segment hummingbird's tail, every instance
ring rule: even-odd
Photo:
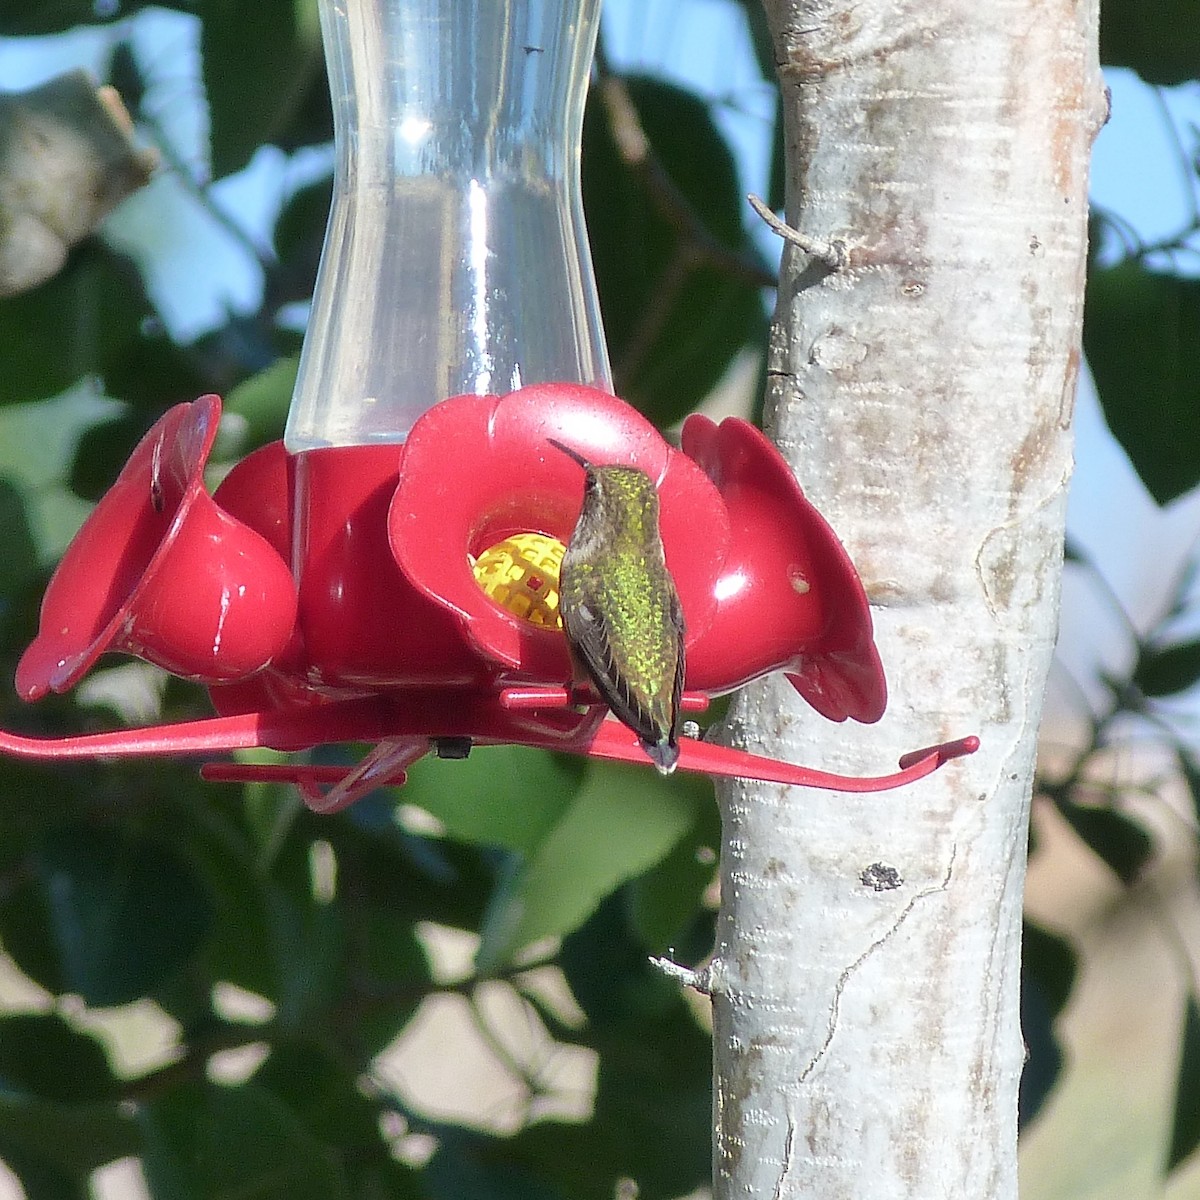
[[[670,775],[675,771],[679,756],[679,749],[677,743],[672,739],[664,738],[656,742],[642,741],[642,745],[651,759],[657,771],[664,776]]]

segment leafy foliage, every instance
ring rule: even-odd
[[[1195,638],[1196,556],[1193,548],[1177,577],[1150,581],[1159,616],[1127,612],[1116,589],[1077,544],[1067,546],[1068,570],[1088,577],[1093,590],[1114,612],[1126,638],[1126,668],[1101,674],[1104,698],[1094,703],[1086,685],[1076,690],[1075,702],[1089,729],[1065,767],[1061,760],[1037,784],[1075,838],[1112,871],[1133,905],[1138,904],[1172,842],[1143,823],[1144,804],[1167,807],[1181,782],[1190,794],[1194,811],[1200,814],[1200,773],[1197,769],[1192,695],[1200,676],[1200,645]],[[1200,481],[1200,405],[1191,367],[1200,352],[1200,309],[1193,260],[1200,228],[1200,178],[1195,127],[1172,119],[1164,94],[1155,96],[1183,187],[1184,217],[1177,231],[1152,242],[1142,239],[1124,214],[1093,210],[1093,254],[1087,271],[1083,347],[1107,423],[1153,500],[1163,507],[1192,492]],[[1105,65],[1132,69],[1152,90],[1200,79],[1200,43],[1191,0],[1145,6],[1128,0],[1101,0],[1100,53]],[[1066,1065],[1055,1035],[1055,1019],[1075,987],[1072,945],[1045,930],[1026,926],[1023,1016],[1030,1053],[1022,1090],[1022,1120],[1032,1119]],[[1200,1137],[1200,1023],[1194,977],[1188,967],[1175,1096],[1164,1173],[1173,1172],[1191,1158]],[[1113,747],[1122,746],[1132,730],[1141,759],[1162,751],[1162,771],[1131,785],[1114,778]],[[1035,841],[1030,854],[1035,861],[1043,849]]]
[[[1084,346],[1109,424],[1156,501],[1163,505],[1200,482],[1200,389],[1187,365],[1200,348],[1200,281],[1149,270],[1138,261],[1128,260],[1110,269],[1092,269],[1086,291]]]
[[[102,1007],[127,1003],[158,989],[193,956],[212,922],[212,902],[201,880],[171,847],[134,837],[119,828],[75,825],[50,830],[26,851],[27,879],[7,896],[0,911],[0,935],[13,958],[31,978],[53,993],[77,993],[87,1004]]]
[[[236,0],[208,0],[203,13],[202,57],[206,92],[212,126],[211,152],[214,177],[219,178],[244,166],[261,145],[280,141],[317,140],[332,127],[328,117],[310,129],[306,104],[310,95],[328,100],[315,0],[259,0],[249,5]]]
[[[717,811],[704,785],[495,747],[459,763],[422,762],[402,792],[375,794],[338,816],[315,818],[279,786],[207,787],[181,762],[141,769],[90,764],[51,771],[0,760],[0,939],[9,958],[55,1001],[55,1011],[0,1015],[0,1155],[36,1200],[85,1197],[95,1168],[136,1155],[155,1200],[225,1196],[430,1200],[609,1200],[630,1179],[644,1200],[682,1196],[707,1182],[710,1128],[709,1035],[680,990],[647,966],[650,953],[697,963],[711,947]],[[227,397],[217,469],[280,435],[300,344],[285,308],[311,296],[329,206],[330,178],[309,179],[282,199],[266,248],[241,231],[264,285],[260,302],[191,341],[174,340],[145,270],[98,236],[79,247],[56,279],[0,304],[0,674],[8,679],[32,634],[49,570],[144,430],[172,403],[212,390]],[[586,114],[583,178],[589,231],[619,391],[662,425],[677,421],[711,390],[744,348],[764,341],[766,270],[745,227],[742,181],[709,102],[663,79],[618,76],[606,63]],[[1108,421],[1154,498],[1163,505],[1200,482],[1200,406],[1192,367],[1200,356],[1197,282],[1162,265],[1177,246],[1127,245],[1119,261],[1098,257],[1089,272],[1084,344]],[[183,189],[212,221],[236,224],[211,185],[241,170],[266,145],[288,152],[322,145],[333,131],[313,0],[157,0],[199,22],[199,97],[210,124],[205,150]],[[440,1001],[469,999],[497,981],[546,1039],[592,1056],[595,1092],[585,1116],[539,1115],[549,1089],[536,1070],[496,1046],[496,1068],[516,1076],[529,1102],[518,1127],[485,1129],[425,1111],[380,1071],[381,1057]],[[1140,641],[1085,754],[1044,789],[1075,835],[1130,888],[1143,878],[1156,846],[1134,817],[1097,797],[1087,767],[1120,717],[1153,715],[1200,679],[1198,643],[1165,622]],[[139,0],[0,0],[0,36],[53,35],[90,23],[114,35],[110,77],[150,137],[169,143],[174,128],[151,103],[153,69],[119,23],[151,6]],[[1062,937],[1026,926],[1023,1021],[1030,1052],[1020,1100],[1022,1121],[1033,1120],[1065,1066],[1055,1024],[1075,985],[1075,952]],[[1148,7],[1133,0],[1105,0],[1102,54],[1159,84],[1200,76],[1200,29],[1188,0]],[[103,1007],[133,1014],[151,1003],[175,1024],[174,1058],[159,1068],[122,1070],[79,1013]],[[127,720],[131,692],[108,675],[105,688],[25,709],[0,688],[0,724],[51,735]],[[1187,1001],[1168,1171],[1185,1161],[1200,1139],[1200,1019],[1194,994]],[[163,716],[205,714],[205,697],[148,673],[137,677]],[[763,79],[773,79],[774,57],[758,0],[724,0],[746,13]],[[616,135],[614,95],[644,132],[651,159],[632,160]],[[238,1082],[215,1082],[222,1055],[258,1046],[265,1057]],[[435,961],[435,932],[471,943],[474,962],[453,972]],[[234,1020],[218,1001],[230,985],[256,997],[267,1016]],[[769,201],[781,207],[785,137],[777,122]],[[1192,747],[1178,744],[1178,764],[1200,811],[1200,775]],[[181,235],[163,208],[160,250]],[[550,1002],[529,957],[562,991]]]
[[[1172,695],[1186,690],[1195,684],[1200,677],[1200,642],[1190,641],[1162,648],[1143,648],[1142,654],[1133,675],[1133,681],[1147,697],[1160,697]]]
[[[1126,884],[1134,883],[1153,852],[1153,842],[1140,824],[1119,812],[1110,808],[1081,805],[1064,798],[1059,800],[1059,808],[1070,826],[1086,845]]]
[[[1022,1032],[1029,1051],[1029,1058],[1022,1076],[1019,1097],[1019,1122],[1023,1128],[1035,1117],[1052,1091],[1064,1066],[1064,1057],[1055,1035],[1054,1022],[1068,1002],[1076,977],[1076,958],[1070,944],[1063,938],[1027,921],[1023,928],[1021,1019]]]
[[[1100,30],[1101,59],[1107,64],[1132,68],[1151,84],[1177,85],[1195,79],[1200,75],[1200,33],[1195,20],[1196,12],[1193,0],[1164,0],[1153,5],[1140,4],[1135,0],[1105,0]]]
[[[0,938],[9,961],[56,1002],[56,1012],[0,1015],[0,1155],[36,1198],[85,1197],[92,1170],[133,1155],[155,1200],[241,1195],[268,1198],[611,1197],[622,1179],[635,1179],[644,1198],[680,1196],[708,1178],[709,1036],[677,987],[647,966],[651,952],[697,961],[711,946],[717,815],[708,784],[500,746],[476,751],[466,761],[418,763],[404,791],[377,793],[337,816],[315,818],[282,786],[206,786],[188,763],[80,765],[56,771],[0,760]],[[80,247],[57,278],[0,306],[0,677],[9,678],[35,626],[48,572],[148,426],[173,403],[213,390],[226,397],[215,472],[282,432],[300,347],[280,313],[311,295],[331,197],[328,175],[283,196],[267,251],[249,232],[242,241],[263,282],[260,304],[187,343],[173,338],[146,270],[97,236]],[[633,78],[625,84],[688,221],[663,208],[643,168],[617,155],[607,112],[594,100],[587,118],[586,201],[615,360],[626,365],[627,394],[661,423],[682,417],[766,327],[759,264],[745,230],[735,162],[704,101],[673,85]],[[181,3],[175,10],[196,15],[209,154],[183,189],[208,217],[227,226],[239,217],[218,211],[212,183],[242,169],[265,144],[290,152],[326,143],[333,133],[314,0]],[[498,983],[548,1041],[591,1056],[596,1096],[587,1115],[530,1117],[514,1129],[481,1130],[423,1112],[382,1068],[397,1041],[417,1037],[427,1004],[463,999],[486,1042],[494,1040],[477,997]],[[100,668],[95,686],[26,710],[0,691],[0,723],[52,735],[126,721],[205,715],[205,696],[152,670]],[[132,1021],[150,1002],[175,1032],[170,1060],[157,1067],[118,1070],[107,1038],[87,1032],[78,1014],[101,1010]],[[176,126],[155,102],[154,65],[136,40],[114,42],[111,79],[174,171],[188,157],[169,142]],[[0,34],[52,34],[108,18],[90,1],[0,2]],[[533,1114],[547,1084],[495,1046],[493,1071],[516,1073]],[[435,961],[445,941],[468,937],[474,962],[451,970]],[[257,1017],[231,1017],[220,999],[231,988],[255,998]],[[262,1062],[229,1081],[218,1065],[255,1047]],[[554,1003],[526,967],[532,956],[559,979]],[[401,1145],[412,1134],[433,1140],[417,1155]],[[177,229],[154,231],[165,254]],[[745,266],[731,277],[721,257]]]
[[[740,348],[765,336],[765,311],[751,281],[732,275],[709,242],[744,260],[747,277],[759,266],[742,220],[743,196],[734,161],[704,101],[669,83],[635,76],[624,82],[627,93],[673,187],[667,190],[647,167],[624,163],[600,91],[592,91],[584,132],[584,198],[603,315],[618,391],[664,425],[680,419],[712,389]],[[705,231],[705,244],[698,248],[688,229],[692,220]]]

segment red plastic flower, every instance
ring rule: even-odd
[[[172,409],[153,427],[73,542],[46,592],[39,632],[18,666],[18,690],[27,700],[71,686],[106,649],[122,649],[209,684],[221,717],[177,725],[41,741],[0,732],[0,752],[36,758],[217,752],[259,745],[292,751],[326,742],[369,741],[377,746],[358,767],[214,765],[212,778],[291,778],[314,809],[338,808],[386,782],[401,783],[405,766],[434,747],[453,754],[474,743],[519,742],[625,761],[646,761],[636,737],[571,685],[565,638],[554,620],[535,622],[483,591],[472,562],[515,535],[566,542],[578,517],[583,489],[579,468],[547,444],[550,437],[569,443],[595,462],[637,465],[657,482],[664,547],[688,623],[686,701],[694,703],[781,668],[804,697],[830,719],[876,720],[887,696],[862,585],[836,537],[808,502],[776,448],[746,422],[690,417],[676,451],[636,412],[611,395],[575,385],[538,385],[504,396],[459,396],[435,405],[415,426],[406,445],[317,450],[290,458],[278,442],[244,459],[210,499],[203,488],[203,469],[215,435],[220,403],[212,396]],[[681,737],[680,769],[857,791],[898,786],[977,746],[972,737],[905,757],[900,773],[873,779],[846,779]]]
[[[547,438],[565,439],[593,462],[636,466],[656,480],[664,549],[685,613],[689,649],[702,638],[717,607],[712,585],[729,549],[730,525],[716,488],[690,458],[673,449],[640,414],[612,395],[575,384],[534,385],[505,396],[460,396],[444,401],[422,416],[409,435],[388,517],[389,543],[401,572],[424,596],[455,615],[469,641],[495,671],[526,679],[563,684],[572,674],[561,629],[533,624],[489,599],[476,580],[470,561],[513,534],[536,532],[566,543],[578,518],[583,496],[583,476],[579,467],[549,445]]]
[[[488,597],[477,582],[471,563],[485,549],[515,534],[535,532],[566,543],[578,517],[583,488],[579,469],[547,443],[562,438],[596,462],[637,465],[658,484],[664,548],[687,623],[688,691],[718,694],[781,668],[810,703],[830,719],[876,720],[886,695],[863,587],[835,535],[807,500],[775,447],[741,420],[688,419],[681,451],[672,448],[644,418],[612,395],[578,385],[536,385],[503,396],[458,396],[436,405],[417,422],[406,445],[315,451],[291,461],[277,442],[251,455],[231,472],[213,500],[204,492],[202,475],[220,413],[216,396],[173,408],[154,426],[74,541],[47,590],[39,635],[20,662],[17,689],[28,699],[69,687],[108,649],[126,649],[188,677],[215,684],[247,679],[271,664],[270,672],[217,695],[220,708],[296,704],[409,686],[472,687],[494,692],[502,682],[566,683],[572,670],[558,625],[532,623]]]
[[[718,425],[700,414],[684,423],[682,447],[704,469],[718,489],[733,532],[731,552],[712,588],[718,605],[705,635],[689,657],[688,686],[703,691],[724,692],[775,669],[783,669],[796,689],[819,713],[832,720],[877,721],[886,707],[886,682],[874,642],[871,616],[861,580],[835,533],[804,495],[785,460],[759,430],[732,417]]]
[[[221,404],[215,395],[169,409],[143,438],[115,483],[82,526],[52,578],[42,603],[39,633],[20,660],[16,680],[18,693],[27,700],[70,688],[107,650],[122,650],[144,657],[179,675],[211,682],[241,679],[259,670],[278,654],[292,634],[296,608],[295,588],[286,562],[261,536],[226,515],[205,492],[202,473],[216,434]]]
[[[534,531],[567,541],[579,514],[583,483],[578,468],[548,446],[547,438],[564,439],[596,463],[636,465],[657,481],[665,555],[680,595],[687,628],[687,690],[719,694],[776,669],[785,669],[797,689],[820,713],[834,720],[876,721],[884,710],[886,691],[863,586],[836,536],[804,495],[776,448],[746,421],[692,417],[684,427],[683,452],[673,449],[644,418],[614,396],[581,386],[559,384],[531,386],[503,397],[459,396],[435,406],[413,427],[388,517],[391,549],[403,574],[424,594],[456,615],[472,644],[498,667],[525,678],[560,682],[570,675],[562,632],[533,624],[487,600],[472,574],[469,557],[515,533]]]

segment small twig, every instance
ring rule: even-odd
[[[652,956],[649,960],[652,965],[667,977],[705,995],[712,995],[712,980],[708,967],[696,970],[677,963],[668,958],[660,956]]]
[[[465,996],[472,1023],[485,1046],[502,1068],[518,1081],[524,1090],[522,1101],[524,1112],[522,1118],[523,1123],[528,1123],[532,1101],[547,1094],[547,1089],[541,1078],[541,1070],[530,1063],[524,1062],[506,1045],[488,1019],[480,1004],[477,990],[471,990]]]
[[[1193,156],[1189,156],[1164,95],[1162,86],[1151,86],[1150,91],[1157,108],[1168,138],[1173,144],[1181,172],[1181,187],[1186,195],[1192,231],[1200,225],[1200,201],[1197,197]]]
[[[626,343],[620,356],[613,361],[613,370],[618,383],[632,379],[641,369],[667,325],[674,307],[683,292],[697,257],[688,243],[679,242],[659,277],[653,294],[643,310],[638,325]]]
[[[277,265],[276,255],[268,245],[261,243],[232,216],[218,204],[209,186],[199,180],[186,162],[157,118],[143,110],[138,116],[168,169],[181,183],[187,192],[222,229],[238,242],[268,277]]]
[[[1192,219],[1174,232],[1152,241],[1145,241],[1126,217],[1109,210],[1097,206],[1093,212],[1114,232],[1121,244],[1124,257],[1142,260],[1155,255],[1174,255],[1185,253],[1200,255],[1200,249],[1189,241],[1200,231],[1200,217]]]
[[[1072,542],[1070,548],[1072,558],[1091,576],[1101,594],[1101,597],[1124,627],[1127,634],[1135,644],[1141,645],[1141,635],[1109,579],[1099,568],[1092,558],[1077,544]]]
[[[824,241],[802,233],[779,218],[761,198],[752,193],[746,196],[752,208],[771,230],[787,242],[796,246],[809,256],[824,264],[832,271],[845,270],[849,263],[847,248],[844,242],[839,239]]]

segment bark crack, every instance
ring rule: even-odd
[[[794,1160],[796,1126],[792,1115],[789,1111],[787,1115],[787,1130],[785,1140],[783,1159],[780,1174],[773,1191],[772,1200],[781,1200],[786,1181],[791,1172]]]
[[[1012,606],[1020,579],[1016,573],[1020,565],[1017,560],[1015,547],[1021,543],[1021,533],[1026,533],[1031,525],[1044,526],[1044,514],[1051,506],[1059,503],[1069,482],[1069,472],[1063,474],[1030,505],[994,525],[979,543],[974,556],[974,572],[979,581],[989,617],[998,623]],[[1046,548],[1037,569],[1043,574],[1057,568],[1061,561],[1061,542],[1055,542]],[[1024,600],[1026,607],[1031,602]]]
[[[867,946],[858,957],[843,970],[838,979],[831,1004],[828,1028],[825,1039],[819,1049],[800,1074],[798,1083],[803,1084],[816,1068],[827,1053],[836,1033],[839,1016],[841,998],[851,978],[875,952],[892,938],[914,910],[919,902],[948,888],[957,856],[957,841],[952,844],[950,859],[945,874],[941,881],[914,894],[887,930]],[[792,1128],[792,1120],[789,1113],[789,1133]]]

